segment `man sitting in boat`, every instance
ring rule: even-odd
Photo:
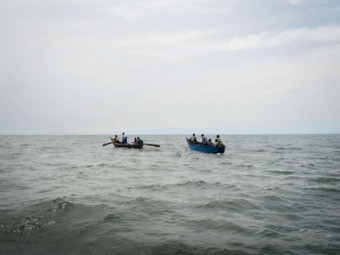
[[[141,139],[139,138],[141,137],[137,137],[137,139],[135,136],[134,141],[133,143],[136,144],[143,144],[143,140]]]
[[[215,140],[215,146],[218,147],[223,147],[224,145],[222,141],[219,136],[218,134]]]
[[[137,137],[136,142],[137,140],[137,144],[143,144],[143,140],[141,139],[139,138],[141,137]]]
[[[194,132],[193,134],[190,138],[191,143],[197,143],[197,139]]]
[[[202,144],[207,144],[208,142],[207,138],[204,136],[204,134],[201,135],[202,140]]]
[[[127,144],[128,142],[128,140],[127,135],[126,137],[124,132],[121,134],[123,135],[121,144]]]
[[[117,135],[115,135],[113,139],[113,143],[120,143],[119,139]]]
[[[207,143],[207,145],[215,146],[214,145],[214,144],[210,138]]]

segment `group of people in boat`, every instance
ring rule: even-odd
[[[198,141],[195,134],[194,132],[190,138],[190,142],[192,143],[208,145],[213,146],[219,147],[223,147],[224,145],[218,134],[215,139],[215,143],[213,142],[212,141],[210,137],[209,139],[203,134],[201,134],[201,142]]]
[[[118,136],[119,135],[115,135],[113,139],[114,144],[115,143],[124,144],[128,144],[128,138],[125,134],[125,132],[123,132],[122,135],[122,139],[120,140]],[[133,144],[143,144],[143,140],[139,137],[135,137],[134,140]]]
[[[218,147],[223,147],[224,145],[221,139],[220,140],[220,135],[217,135],[215,139],[215,144],[214,141],[213,143],[211,138],[207,138],[204,134],[201,134],[201,142],[198,141],[196,136],[194,132],[190,138],[190,142],[196,144],[200,144],[213,146]],[[118,136],[119,135],[115,135],[113,139],[114,144],[115,143],[124,144],[128,144],[128,138],[125,134],[125,132],[123,132],[122,135],[122,139],[120,140]],[[133,143],[136,144],[143,144],[143,140],[139,137],[135,137]]]

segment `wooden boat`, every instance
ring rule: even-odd
[[[221,154],[225,152],[225,146],[220,146],[208,145],[200,143],[193,143],[189,140],[191,139],[186,138],[189,148],[194,151],[197,151],[205,153],[211,153],[216,154],[221,153]]]
[[[127,148],[142,149],[144,144],[143,143],[139,144],[133,144],[135,143],[129,144],[131,143],[125,144],[117,143],[113,142],[113,138],[111,138],[112,144],[115,146],[113,147],[120,148]]]

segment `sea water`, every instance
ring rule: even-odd
[[[0,136],[0,254],[145,254],[340,254],[340,135],[223,135],[222,139],[227,147],[224,155],[212,155],[188,150],[184,135],[178,136],[142,136],[143,142],[160,144],[161,148],[144,146],[143,150],[115,148],[111,145],[103,147],[102,144],[109,142],[109,136]]]

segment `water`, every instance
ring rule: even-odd
[[[212,155],[188,151],[184,136],[143,136],[144,142],[161,144],[160,148],[146,147],[142,150],[116,149],[109,145],[103,148],[102,144],[109,141],[107,136],[0,136],[0,254],[172,254],[340,254],[340,135],[269,135],[265,136],[237,135],[222,137],[227,147],[225,155]]]

